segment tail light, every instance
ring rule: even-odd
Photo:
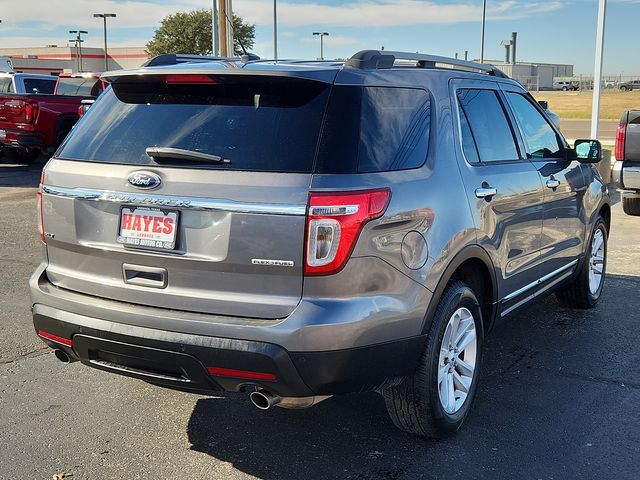
[[[365,223],[382,215],[387,207],[391,194],[389,189],[339,193],[311,193],[307,219],[307,237],[305,275],[327,275],[339,272],[345,265],[355,245],[357,239]]]
[[[82,106],[81,104],[78,108],[77,112],[79,117],[81,117],[83,116],[85,112],[83,104]]]
[[[43,186],[45,182],[45,173],[44,169],[43,169],[37,194],[38,198],[37,206],[38,216],[38,229],[42,243],[46,244],[44,232],[43,207],[42,209],[43,191]]]
[[[27,103],[24,107],[25,122],[28,123],[34,123],[36,119],[38,112],[38,108],[37,104],[35,104]]]
[[[625,157],[625,148],[626,136],[627,124],[619,124],[616,131],[615,152],[615,156],[616,160],[623,161]]]

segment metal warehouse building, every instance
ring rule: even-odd
[[[485,60],[485,63],[495,66],[530,90],[551,90],[553,87],[554,78],[560,77],[565,78],[573,77],[573,72],[574,66],[567,64],[559,64],[532,62],[527,62],[507,63],[503,61]]]

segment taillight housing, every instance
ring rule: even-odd
[[[24,105],[24,110],[25,122],[28,123],[35,123],[36,118],[38,113],[38,108],[37,104],[28,103]]]
[[[614,152],[616,160],[623,161],[625,157],[625,148],[626,136],[627,124],[619,124],[616,131],[615,152]]]
[[[82,117],[85,113],[84,106],[82,105],[81,104],[78,108],[77,112],[79,117]]]
[[[305,275],[330,275],[338,272],[344,267],[352,252],[358,237],[365,223],[383,215],[388,205],[391,195],[390,188],[373,190],[333,193],[310,193],[307,221],[306,244]]]
[[[44,224],[42,203],[43,199],[43,186],[45,183],[45,173],[44,169],[43,169],[37,194],[38,198],[37,202],[38,222],[38,230],[40,235],[41,243],[46,244],[44,232]]]

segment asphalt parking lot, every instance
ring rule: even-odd
[[[598,307],[590,312],[563,309],[551,295],[497,330],[487,339],[480,389],[471,417],[457,435],[445,441],[425,441],[396,430],[387,416],[382,399],[374,393],[335,397],[304,411],[271,410],[257,411],[243,394],[212,398],[160,389],[135,380],[93,370],[79,364],[61,365],[36,337],[31,325],[27,280],[40,259],[34,197],[40,166],[13,166],[0,162],[0,203],[3,216],[0,228],[0,383],[0,479],[51,479],[54,473],[66,473],[72,479],[361,479],[379,480],[496,478],[541,479],[637,479],[640,447],[640,218],[624,216],[619,203],[615,204],[605,291]]]

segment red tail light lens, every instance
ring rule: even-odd
[[[81,104],[78,108],[78,116],[81,117],[84,115],[85,111],[83,106]]]
[[[43,207],[42,209],[43,190],[43,186],[45,182],[45,171],[43,170],[41,174],[40,182],[37,194],[38,198],[37,206],[38,216],[38,229],[42,243],[46,244],[44,232]]]
[[[37,104],[31,104],[29,103],[24,106],[25,122],[28,123],[34,123],[37,116],[38,110]]]
[[[72,347],[73,343],[72,340],[61,337],[45,331],[43,330],[38,330],[37,332],[40,337],[44,338],[68,347]]]
[[[388,189],[340,193],[312,193],[310,197],[307,221],[307,237],[305,275],[327,275],[339,272],[345,265],[354,247],[361,230],[365,223],[382,215],[386,209],[392,192]]]
[[[257,372],[223,368],[215,367],[207,367],[207,371],[210,375],[228,377],[248,379],[270,381],[276,381],[277,379],[276,375],[271,373]]]
[[[624,160],[625,154],[625,148],[626,136],[627,124],[619,124],[616,131],[615,154],[615,158],[620,161]]]

